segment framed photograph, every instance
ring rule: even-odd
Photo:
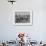
[[[33,21],[32,20],[33,15],[32,17],[32,11],[29,11],[25,10],[27,11],[23,10],[19,11],[21,10],[17,11],[15,11],[15,25],[20,26],[31,26]]]

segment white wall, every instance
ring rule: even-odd
[[[17,36],[18,32],[26,32],[30,34],[31,34],[31,38],[35,40],[39,40],[37,41],[44,40],[42,41],[46,40],[46,0],[17,0],[15,4],[14,2],[13,6],[11,3],[7,2],[7,0],[0,0],[0,40],[8,40],[15,39]],[[33,10],[33,25],[31,26],[16,26],[12,23],[14,23],[14,15],[16,10],[28,10],[26,9],[31,10]]]

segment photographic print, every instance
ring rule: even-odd
[[[16,11],[15,14],[15,25],[32,25],[32,10],[31,12],[29,11]]]

